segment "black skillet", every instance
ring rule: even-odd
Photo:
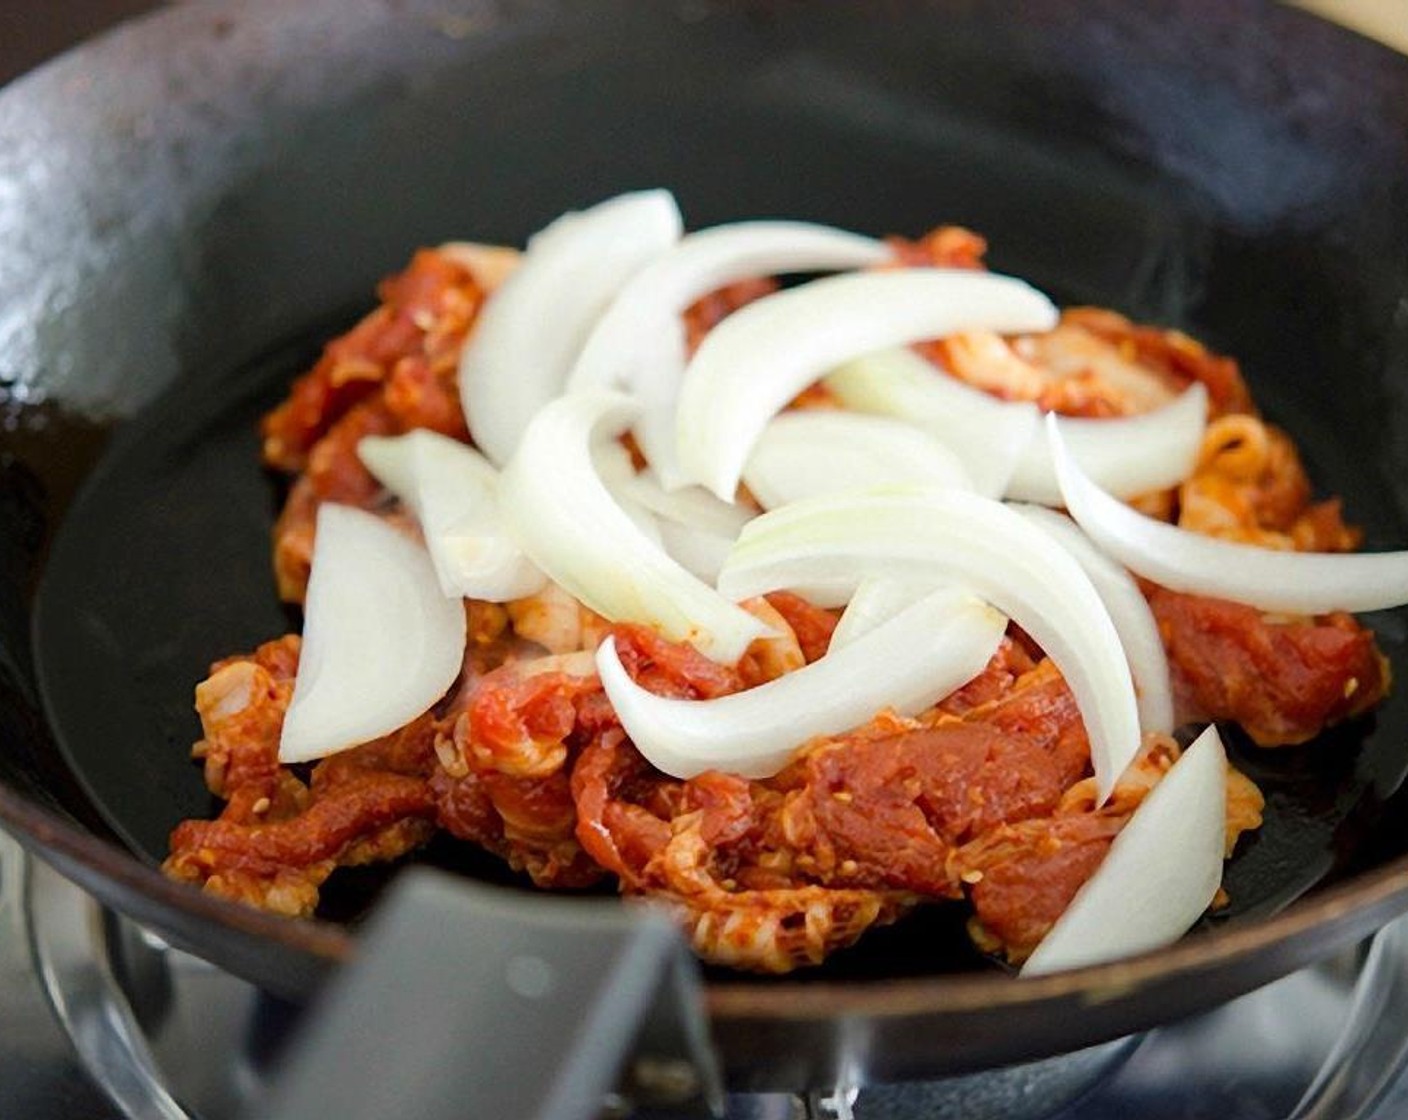
[[[355,946],[350,928],[381,880],[353,872],[330,901],[331,921],[295,924],[219,903],[167,882],[154,870],[172,824],[212,808],[186,750],[197,732],[189,692],[212,659],[285,631],[291,621],[274,599],[266,550],[277,485],[257,468],[254,420],[327,337],[369,306],[373,284],[419,245],[457,237],[516,242],[556,213],[634,186],[669,185],[695,227],[744,216],[794,215],[879,233],[959,221],[989,235],[993,266],[1025,276],[1066,302],[1104,303],[1146,320],[1177,325],[1240,357],[1266,412],[1296,433],[1314,477],[1367,528],[1370,549],[1408,546],[1408,60],[1297,12],[1253,2],[1041,3],[382,2],[249,0],[178,7],[83,48],[0,93],[0,385],[5,392],[0,513],[0,822],[104,900],[227,968],[286,995],[303,996]],[[1230,867],[1231,909],[1164,953],[1074,974],[1020,983],[963,949],[960,914],[938,907],[873,936],[821,969],[779,981],[712,973],[706,993],[715,1039],[731,1086],[791,1088],[832,1083],[842,1052],[879,1080],[933,1076],[1061,1052],[1185,1015],[1257,986],[1369,931],[1408,905],[1408,703],[1398,694],[1377,715],[1302,749],[1236,754],[1270,796],[1267,825]],[[427,858],[493,881],[512,882],[491,860],[444,844]],[[1400,679],[1408,678],[1404,614],[1372,618]]]

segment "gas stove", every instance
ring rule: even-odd
[[[1213,1116],[1255,1120],[1384,1120],[1408,1113],[1408,924],[1408,919],[1387,927],[1372,940],[1195,1019],[1060,1058],[947,1081],[853,1088],[807,1098],[779,1094],[728,1096],[726,1120],[982,1120],[1020,1116],[1056,1120],[1204,1120]],[[36,1120],[117,1120],[124,1117],[218,1120],[257,1114],[304,1012],[176,949],[100,905],[0,832],[0,1115]],[[682,1114],[614,1097],[603,1102],[602,1117],[665,1120]]]

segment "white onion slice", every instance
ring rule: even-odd
[[[916,581],[877,576],[864,579],[857,585],[831,636],[827,651],[839,650],[900,613],[915,602],[938,589],[942,581]]]
[[[864,577],[881,575],[910,580],[949,580],[967,587],[1017,622],[1057,664],[1076,698],[1088,734],[1099,797],[1102,803],[1140,745],[1140,730],[1134,688],[1119,637],[1096,590],[1075,560],[1046,534],[1001,503],[963,491],[899,486],[807,499],[760,516],[746,526],[718,581],[720,592],[736,600],[788,587],[823,605],[830,595],[855,588]]]
[[[594,611],[612,621],[628,620],[653,625],[670,640],[691,642],[709,657],[728,663],[737,662],[752,640],[772,632],[762,622],[686,571],[640,530],[612,497],[595,469],[592,452],[595,440],[622,432],[638,414],[638,404],[613,391],[564,395],[538,412],[501,477],[500,493],[507,524],[522,548],[548,576]]]
[[[791,272],[862,268],[879,263],[890,257],[890,250],[878,240],[820,225],[794,221],[749,221],[717,226],[688,235],[644,268],[624,287],[590,334],[568,378],[569,390],[622,387],[642,401],[644,410],[635,432],[641,448],[669,490],[682,484],[675,445],[674,410],[687,359],[683,313],[693,302],[724,285],[751,278]]]
[[[736,534],[724,535],[708,529],[659,518],[656,524],[664,551],[689,572],[710,586],[715,585],[723,566],[736,541]]]
[[[665,488],[653,471],[648,469],[619,479],[614,484],[618,489],[647,510],[667,521],[704,530],[734,539],[747,521],[755,515],[753,511],[735,503],[724,502],[699,486],[670,490]]]
[[[825,379],[826,388],[848,409],[897,418],[933,434],[960,458],[978,494],[995,498],[1003,495],[1038,427],[1039,409],[1030,402],[1000,400],[942,371],[909,348],[894,348],[869,353],[832,371]]]
[[[622,475],[607,485],[619,502],[628,503],[653,518],[655,530],[666,553],[691,573],[709,585],[713,584],[743,525],[755,514],[740,505],[725,503],[698,486],[667,491],[650,469],[636,473],[632,465],[630,473]]]
[[[1197,382],[1167,405],[1139,415],[1107,419],[1061,418],[1061,432],[1075,460],[1098,486],[1122,499],[1173,486],[1187,479],[1195,467],[1207,422],[1207,390]],[[1038,427],[1018,464],[1005,493],[1011,498],[1054,506],[1063,504],[1045,427]]]
[[[1108,555],[1136,573],[1172,590],[1230,600],[1263,610],[1305,614],[1386,609],[1408,603],[1408,551],[1352,554],[1306,553],[1276,550],[1208,537],[1142,515],[1096,487],[1074,461],[1062,437],[1065,425],[1049,416],[1048,429],[1065,505],[1090,539]]]
[[[651,190],[619,195],[584,211],[564,214],[531,238],[518,266],[486,302],[462,354],[459,373],[461,399],[475,443],[492,462],[501,466],[508,460],[532,416],[559,393],[589,331],[618,291],[641,267],[679,240],[683,221],[669,191]]]
[[[505,531],[498,501],[498,473],[489,462],[472,449],[448,437],[426,430],[417,430],[398,437],[364,437],[357,445],[358,456],[372,474],[407,505],[418,519],[443,594],[501,603],[535,594],[546,585],[546,578]]]
[[[1012,505],[1015,509],[1052,536],[1082,566],[1109,612],[1124,649],[1136,690],[1141,728],[1146,731],[1170,733],[1175,729],[1174,705],[1168,660],[1152,610],[1137,584],[1127,571],[1103,554],[1071,520],[1055,511],[1034,505]]]
[[[747,488],[768,510],[795,500],[846,489],[890,483],[912,483],[971,489],[971,482],[961,461],[947,446],[926,431],[896,419],[828,409],[789,411],[776,416],[765,428],[753,448],[743,475]]]
[[[616,505],[623,511],[645,538],[658,548],[664,549],[664,540],[659,522],[652,513],[613,488],[608,487],[608,491]]]
[[[626,486],[636,473],[635,466],[630,451],[615,438],[593,440],[591,455],[594,469],[612,498],[646,538],[658,547],[664,547],[660,526],[652,512],[626,492]]]
[[[676,321],[691,304],[720,287],[743,280],[792,272],[864,268],[887,260],[891,251],[879,240],[808,222],[763,220],[723,224],[688,234],[639,273],[625,286],[595,326],[571,372],[568,390],[611,388],[637,389],[659,376],[644,360],[648,353],[641,348],[641,337],[657,330],[664,320]]]
[[[417,544],[369,512],[325,502],[319,509],[305,609],[304,637],[293,694],[282,728],[278,758],[284,763],[311,761],[355,746],[404,727],[440,699],[458,676],[465,650],[466,620],[462,601],[444,596],[427,553]]]
[[[677,405],[677,438],[683,476],[731,500],[754,443],[770,418],[811,382],[833,367],[866,353],[965,330],[1023,332],[1050,329],[1058,317],[1048,298],[1018,279],[973,271],[919,268],[832,276],[766,297],[731,314],[708,334],[687,369]]]
[[[742,527],[754,512],[722,501],[697,486],[674,491],[665,491],[651,470],[637,471],[629,451],[614,439],[594,449],[593,458],[599,473],[613,498],[651,539],[689,572],[712,586],[724,559]]]
[[[591,454],[594,469],[602,481],[610,488],[617,487],[635,476],[637,472],[631,452],[620,440],[614,437],[599,437],[592,439]]]
[[[597,665],[604,689],[634,746],[658,769],[677,778],[690,778],[709,770],[722,770],[750,778],[767,778],[784,767],[798,747],[817,736],[837,734],[860,726],[886,707],[913,716],[971,679],[986,666],[1005,630],[1005,618],[966,592],[947,588],[926,597],[839,652],[830,653],[810,665],[746,691],[702,702],[659,697],[635,684],[623,669],[610,637],[598,648]]]
[[[1220,884],[1224,860],[1227,767],[1224,749],[1214,725],[1209,725],[1144,799],[1114,841],[1101,865],[1079,891],[1021,970],[1023,976],[1033,976],[1120,959],[1170,944],[1184,934],[1208,908]]]

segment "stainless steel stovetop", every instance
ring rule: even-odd
[[[301,1013],[111,914],[0,832],[0,1119],[111,1120],[122,1117],[217,1120],[255,1114]],[[809,1117],[867,1120],[985,1120],[1014,1114],[1049,1115],[1055,1120],[1205,1120],[1216,1116],[1251,1120],[1377,1120],[1408,1115],[1408,924],[1399,921],[1372,941],[1193,1020],[1066,1058],[951,1082],[872,1087],[831,1097],[735,1096],[728,1100],[729,1120],[805,1120]],[[1091,1085],[1074,1103],[1056,1099],[1074,1083]],[[608,1112],[613,1118],[633,1115],[619,1099]],[[640,1111],[637,1120],[666,1120],[668,1113]],[[1081,1077],[1070,1077],[1070,1063],[1080,1063]]]

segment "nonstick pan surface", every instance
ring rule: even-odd
[[[1240,359],[1260,404],[1299,440],[1313,478],[1367,528],[1369,549],[1408,545],[1408,60],[1308,17],[1262,4],[701,3],[255,3],[178,7],[83,48],[0,93],[0,384],[7,394],[0,494],[0,820],[105,900],[226,967],[287,995],[304,996],[355,944],[354,928],[385,876],[345,873],[321,923],[293,923],[230,907],[163,880],[154,869],[175,822],[212,809],[188,750],[198,731],[189,695],[211,661],[283,632],[296,622],[276,603],[267,550],[279,488],[258,466],[255,421],[327,339],[369,307],[373,285],[422,245],[458,237],[516,243],[557,213],[632,187],[672,187],[691,226],[765,215],[805,217],[874,233],[917,233],[939,222],[965,223],[990,237],[993,267],[1027,277],[1063,303],[1097,303],[1187,331]],[[1269,794],[1268,822],[1229,867],[1230,908],[1170,950],[1108,967],[1019,984],[967,950],[958,911],[937,907],[870,937],[823,968],[782,981],[712,973],[707,992],[717,1041],[732,1084],[792,1088],[828,1083],[842,1054],[877,1079],[941,1075],[1071,1049],[1205,1008],[1292,969],[1408,908],[1407,702],[1397,694],[1377,714],[1302,748],[1262,753],[1233,742],[1237,761]],[[517,884],[492,858],[442,843],[426,859],[511,888]],[[1371,618],[1400,680],[1408,679],[1404,615]]]

